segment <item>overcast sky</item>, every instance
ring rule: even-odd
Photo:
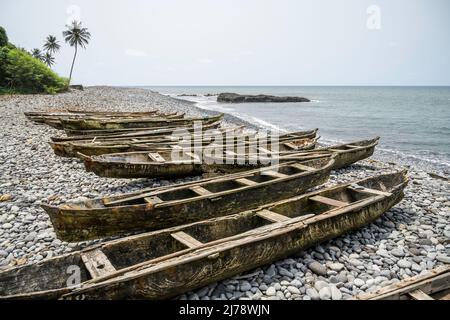
[[[73,83],[121,85],[450,85],[450,0],[341,0],[145,0],[88,0],[84,1],[70,0],[0,0],[0,25],[6,28],[11,42],[27,49],[41,47],[47,34],[56,35],[61,42],[64,25],[73,18],[79,18],[92,34],[92,39],[86,50],[80,50],[74,69]],[[56,57],[56,72],[68,77],[73,49],[65,44]]]

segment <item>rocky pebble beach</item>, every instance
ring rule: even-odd
[[[404,200],[373,223],[361,229],[269,265],[182,295],[179,299],[205,300],[212,299],[267,299],[334,300],[349,299],[364,292],[369,292],[450,262],[450,197],[448,180],[433,176],[417,168],[409,168],[409,182]],[[45,125],[37,125],[27,120],[22,113],[26,111],[67,108],[124,111],[141,111],[156,109],[166,112],[184,112],[189,116],[205,114],[205,110],[198,109],[190,102],[171,98],[148,90],[140,89],[101,87],[89,87],[82,91],[77,90],[53,96],[46,95],[0,96],[1,125],[2,129],[0,158],[0,271],[7,268],[36,262],[88,246],[95,242],[67,243],[57,240],[47,214],[40,207],[41,203],[59,204],[71,200],[78,200],[135,191],[145,187],[153,187],[183,182],[192,178],[174,180],[136,179],[113,179],[101,178],[84,171],[84,166],[79,160],[57,157],[47,143],[51,137],[62,133]],[[335,171],[327,185],[364,178],[372,175],[399,169],[401,166],[373,160],[365,160],[342,170]],[[235,118],[227,116],[225,121],[237,123]]]

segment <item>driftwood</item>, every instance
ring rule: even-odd
[[[35,264],[13,268],[0,273],[0,298],[5,299],[59,298],[68,299],[157,299],[168,298],[238,274],[272,262],[324,241],[361,227],[373,221],[401,200],[407,181],[404,171],[378,176],[309,193],[241,213],[120,239],[97,245],[91,248],[42,261]],[[309,199],[318,196],[348,203],[338,207]],[[285,217],[274,222],[273,217],[278,215]],[[268,212],[276,213],[268,219]]]

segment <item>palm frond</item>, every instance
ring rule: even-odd
[[[56,38],[55,36],[49,35],[48,37],[47,35],[46,41],[43,47],[47,52],[54,53],[58,51],[59,51],[60,47],[59,43]]]
[[[65,42],[69,43],[70,46],[80,46],[83,48],[87,47],[86,46],[89,42],[91,35],[88,31],[88,29],[83,27],[82,26],[81,22],[73,21],[71,25],[66,26],[67,30],[63,31],[63,35]]]

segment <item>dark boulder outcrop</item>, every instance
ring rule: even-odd
[[[70,89],[79,90],[84,90],[83,86],[81,85],[70,85],[69,87]]]
[[[275,102],[279,103],[288,102],[310,102],[310,100],[306,98],[302,97],[284,96],[262,95],[242,95],[234,93],[220,93],[217,98],[217,102],[241,103],[254,102]]]

